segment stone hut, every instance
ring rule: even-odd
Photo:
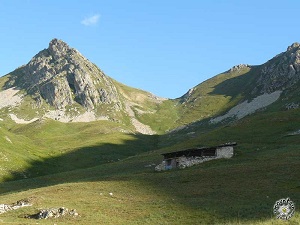
[[[229,158],[233,157],[234,150],[233,148],[238,144],[235,142],[230,142],[232,143],[228,143],[213,147],[211,147],[193,148],[179,151],[167,153],[162,154],[163,158],[163,159],[162,163],[156,166],[155,169],[156,171],[169,170],[175,168],[184,168],[188,167],[205,162],[210,160],[224,158]]]

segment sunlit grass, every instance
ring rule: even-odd
[[[4,224],[33,224],[37,222],[23,218],[25,214],[35,213],[40,208],[59,207],[76,208],[82,217],[76,218],[64,218],[42,221],[42,224],[192,224],[300,224],[298,205],[300,201],[299,164],[300,154],[299,150],[300,142],[299,135],[289,136],[289,133],[300,129],[299,109],[287,111],[267,111],[253,115],[227,125],[206,129],[200,126],[192,126],[177,133],[154,136],[139,135],[119,132],[127,127],[107,121],[84,123],[65,124],[53,121],[36,122],[29,125],[2,124],[0,132],[1,139],[0,146],[11,155],[13,164],[8,172],[14,181],[0,183],[1,203],[10,203],[26,197],[37,197],[34,206],[3,214],[0,218]],[[219,144],[234,140],[239,144],[235,149],[235,154],[232,159],[211,161],[183,170],[173,170],[156,174],[150,164],[158,164],[162,158],[161,153],[198,146],[211,146]],[[295,216],[289,221],[285,222],[276,219],[272,210],[274,204],[278,199],[290,197],[296,206]],[[18,169],[28,173],[28,178],[19,180],[15,173]],[[12,143],[6,140],[5,136],[9,137]],[[192,137],[187,134],[194,131]]]

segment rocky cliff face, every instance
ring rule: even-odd
[[[53,39],[49,44],[48,48],[43,50],[31,59],[29,63],[15,70],[0,81],[1,88],[0,95],[10,97],[9,101],[0,101],[0,109],[10,107],[14,109],[10,114],[11,119],[18,117],[18,121],[24,121],[28,122],[44,117],[66,122],[85,122],[103,119],[107,119],[128,125],[131,121],[130,129],[134,127],[137,132],[153,134],[149,126],[141,123],[142,120],[159,126],[160,121],[159,113],[173,115],[172,109],[176,111],[176,121],[170,127],[189,123],[218,116],[218,122],[223,118],[234,117],[239,118],[274,103],[280,98],[283,106],[287,108],[297,108],[300,104],[300,98],[298,98],[298,88],[300,84],[300,43],[294,43],[288,49],[262,65],[252,66],[241,64],[233,67],[229,70],[202,83],[191,89],[182,97],[168,102],[173,105],[171,110],[158,107],[164,100],[143,91],[128,87],[113,80],[102,72],[99,68],[89,61],[76,50],[70,47],[61,40]],[[27,116],[28,112],[32,114]]]
[[[0,102],[0,116],[2,108],[9,108],[10,118],[18,123],[29,123],[44,118],[48,118],[64,122],[88,122],[98,120],[110,120],[128,126],[128,129],[139,133],[152,134],[154,133],[149,126],[142,123],[136,118],[136,112],[137,108],[143,112],[150,112],[163,100],[156,97],[147,92],[135,89],[119,83],[104,74],[99,68],[84,57],[77,50],[70,47],[64,42],[54,38],[49,44],[48,48],[41,51],[36,55],[25,65],[6,75],[0,83],[0,94],[3,98]]]
[[[38,53],[24,68],[27,85],[27,89],[29,92],[39,96],[57,109],[61,109],[75,102],[78,103],[88,110],[92,110],[100,104],[113,103],[119,103],[119,95],[115,87],[110,78],[105,75],[102,71],[89,61],[76,50],[70,47],[61,40],[53,39],[50,43],[48,48]]]
[[[237,65],[226,71],[192,88],[184,95],[178,99],[180,104],[181,116],[180,120],[187,124],[192,122],[199,121],[209,118],[211,123],[226,122],[236,119],[240,119],[259,110],[264,111],[269,105],[274,104],[274,108],[282,110],[299,108],[300,104],[299,90],[300,82],[300,43],[294,43],[284,52],[279,54],[262,65],[253,65],[243,64]]]
[[[300,79],[300,43],[295,43],[288,47],[286,52],[281,53],[266,63],[262,65],[261,74],[257,80],[256,83],[259,88],[261,93],[270,93],[279,90],[284,90],[291,87],[297,83]]]

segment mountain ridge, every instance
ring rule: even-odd
[[[28,121],[34,120],[44,117],[54,119],[63,122],[86,122],[98,120],[111,120],[126,123],[131,122],[131,126],[138,132],[152,134],[156,133],[147,125],[143,124],[134,117],[131,107],[136,105],[143,109],[144,102],[151,102],[155,105],[164,100],[149,93],[144,91],[131,88],[130,90],[140,96],[140,100],[135,98],[130,99],[129,95],[125,96],[124,94],[127,87],[117,82],[103,73],[97,66],[89,61],[79,52],[75,49],[70,47],[62,40],[54,39],[50,41],[48,48],[41,51],[37,54],[25,65],[20,67],[11,73],[0,79],[7,79],[4,83],[2,89],[11,91],[15,97],[19,95],[18,102],[18,107],[23,109],[17,110],[16,104],[11,104],[11,107],[17,112],[11,113],[11,118],[17,122],[22,121],[23,117]],[[31,111],[31,116],[23,115],[21,111]],[[15,120],[19,114],[21,119]],[[20,91],[18,94],[11,89]],[[32,112],[36,108],[37,113]],[[31,107],[27,106],[30,101]],[[2,108],[8,105],[2,105]],[[23,104],[27,104],[26,108]]]
[[[241,64],[234,66],[230,69],[207,80],[192,88],[184,95],[178,99],[187,110],[183,110],[184,119],[188,123],[197,121],[194,115],[191,115],[192,119],[187,118],[189,114],[193,114],[190,108],[197,108],[203,119],[208,118],[213,119],[224,115],[234,107],[245,102],[250,102],[254,99],[265,95],[267,96],[275,92],[282,93],[280,96],[274,94],[275,99],[270,98],[268,104],[261,104],[261,107],[256,107],[256,110],[249,110],[253,113],[274,103],[278,100],[282,100],[279,104],[281,109],[285,109],[287,104],[298,105],[299,100],[294,91],[299,88],[300,72],[300,44],[296,42],[288,47],[286,51],[279,54],[261,65],[255,65]],[[212,104],[214,106],[218,105],[220,107],[208,107]]]
[[[25,88],[28,93],[34,95],[38,95],[56,109],[63,108],[67,105],[74,103],[74,100],[88,110],[94,109],[99,103],[109,103],[118,101],[118,95],[112,87],[111,83],[104,73],[91,63],[75,49],[71,48],[64,42],[54,38],[49,44],[48,48],[41,51],[31,59],[29,63],[25,65],[23,72],[26,78],[20,88]],[[93,74],[95,79],[104,83],[106,89],[100,88],[96,90],[96,84],[92,79]],[[75,98],[71,97],[75,94]]]
[[[81,216],[77,218],[57,218],[43,222],[50,225],[56,222],[67,224],[115,224],[158,224],[162,223],[181,224],[279,224],[276,215],[270,215],[270,211],[277,200],[287,195],[295,202],[299,202],[299,169],[300,121],[298,72],[288,76],[290,61],[297,66],[297,60],[291,61],[292,53],[297,54],[298,49],[294,49],[278,57],[258,66],[236,66],[192,88],[184,98],[170,99],[161,99],[147,92],[129,87],[110,78],[117,91],[120,102],[120,111],[107,107],[110,103],[100,103],[93,109],[88,109],[82,104],[83,99],[75,99],[77,91],[71,93],[72,104],[57,109],[43,98],[39,93],[40,83],[29,90],[31,83],[26,83],[26,65],[0,79],[0,182],[1,198],[3,203],[15,202],[28,197],[36,200],[33,206],[0,215],[4,223],[32,224],[23,216],[37,213],[36,209],[61,206],[76,209]],[[213,146],[234,141],[239,143],[231,159],[214,160],[183,170],[175,170],[159,173],[154,173],[154,166],[162,162],[162,154],[180,150],[205,146]],[[108,116],[106,119],[87,122],[75,122],[76,117],[86,115]],[[67,88],[71,88],[67,79],[68,71],[44,83],[53,82],[53,86],[60,82],[55,80],[64,78]],[[63,113],[70,115],[69,109],[76,108],[80,113],[63,123]],[[38,117],[35,121],[25,124],[16,124],[12,117],[29,122],[33,118]],[[247,108],[256,109],[242,117],[238,113]],[[289,222],[296,224],[300,222],[299,212]],[[50,119],[44,116],[53,112],[61,113]],[[265,68],[273,68],[273,74],[261,72]],[[148,135],[149,126],[157,135]],[[281,76],[287,76],[286,82],[280,82]],[[266,103],[263,108],[257,108],[262,102]],[[220,204],[220,199],[230,207]],[[40,97],[40,104],[34,99]],[[217,118],[216,123],[210,122]]]
[[[292,95],[293,89],[297,88],[297,83],[300,79],[300,44],[296,42],[289,46],[286,51],[279,54],[263,64],[254,66],[246,64],[240,64],[199,84],[177,99],[164,99],[153,95],[147,92],[129,87],[118,82],[104,74],[97,66],[89,61],[79,52],[61,40],[54,39],[49,42],[48,48],[41,51],[37,54],[25,65],[20,67],[0,80],[4,91],[10,90],[14,97],[12,106],[11,118],[19,118],[19,121],[30,121],[44,117],[53,119],[63,122],[86,122],[98,120],[110,120],[128,125],[130,130],[143,133],[153,134],[157,132],[163,133],[181,126],[207,119],[223,122],[216,118],[221,118],[233,108],[244,102],[250,102],[254,99],[263,99],[259,96],[268,95],[278,90],[283,94],[261,105],[264,107],[257,107],[248,111],[253,113],[274,103],[283,96]],[[285,105],[297,105],[298,103],[285,98]],[[231,118],[239,119],[238,114],[232,114]],[[20,90],[17,95],[16,90]],[[167,121],[162,123],[162,119]]]

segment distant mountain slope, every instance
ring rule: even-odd
[[[70,47],[61,40],[53,39],[50,43],[48,48],[41,51],[27,64],[0,78],[0,97],[3,96],[0,102],[0,116],[4,117],[8,115],[10,119],[20,123],[28,123],[43,118],[49,118],[63,122],[86,122],[98,120],[108,120],[127,126],[128,131],[147,134],[162,133],[199,121],[216,124],[241,118],[270,106],[279,110],[284,110],[288,108],[297,108],[300,104],[300,100],[297,93],[300,77],[300,43],[295,43],[288,47],[287,51],[280,54],[262,65],[252,66],[245,64],[238,65],[192,88],[183,96],[173,100],[156,97],[150,93],[123,85],[104,74],[98,67],[89,61],[76,50]]]
[[[210,122],[221,122],[226,119],[239,119],[247,115],[255,112],[275,103],[277,110],[285,110],[289,108],[295,108],[299,107],[300,99],[297,91],[300,87],[300,43],[295,43],[288,47],[287,51],[276,56],[267,62],[259,66],[239,65],[235,66],[229,70],[214,77],[202,83],[191,89],[184,95],[178,99],[178,105],[179,115],[178,124],[186,124],[205,119],[214,119]]]
[[[3,91],[0,94],[7,97],[5,102],[0,102],[0,109],[10,108],[10,112],[11,118],[17,122],[22,122],[31,121],[42,118],[49,118],[63,122],[86,122],[98,120],[110,120],[121,123],[127,124],[129,128],[141,133],[151,134],[155,133],[150,127],[137,120],[132,112],[132,107],[137,106],[142,110],[154,112],[151,108],[161,103],[164,99],[159,98],[147,92],[128,87],[117,82],[106,75],[95,65],[89,61],[75,49],[71,48],[64,42],[60,40],[54,39],[49,44],[48,48],[41,51],[30,60],[30,62],[5,76],[0,79],[0,87]]]
[[[275,201],[288,195],[293,202],[300,202],[299,164],[300,106],[299,86],[300,74],[300,45],[295,43],[282,53],[260,66],[239,65],[202,83],[191,89],[182,97],[175,99],[161,99],[147,92],[126,86],[107,76],[77,52],[58,40],[53,40],[48,48],[39,53],[27,64],[0,79],[0,187],[2,203],[10,204],[24,198],[33,199],[34,206],[1,214],[1,221],[6,224],[12,223],[25,224],[33,223],[25,215],[36,213],[36,209],[62,206],[78,210],[80,218],[57,218],[44,223],[89,224],[131,224],[165,224],[279,224],[276,215],[270,214]],[[202,146],[212,146],[233,141],[238,142],[233,158],[211,161],[183,170],[155,173],[153,167],[162,161],[162,153]],[[291,224],[300,224],[299,208],[290,220]],[[220,199],[229,206],[220,205]],[[150,135],[155,131],[161,135]]]

